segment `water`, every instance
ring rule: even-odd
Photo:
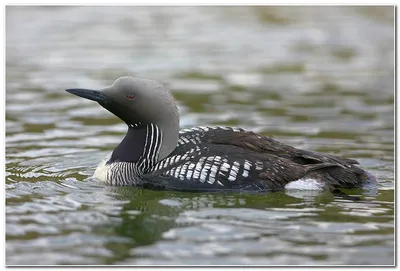
[[[333,7],[237,7],[231,8],[197,7],[6,7],[6,263],[10,265],[95,264],[197,264],[320,265],[343,264],[390,265],[394,263],[394,22],[393,8]],[[121,141],[126,129],[124,124],[97,104],[66,93],[63,89],[76,87],[97,88],[109,85],[117,78],[124,75],[147,77],[161,81],[172,89],[180,108],[182,128],[200,125],[218,125],[241,126],[298,147],[355,158],[379,179],[379,187],[367,190],[346,190],[348,194],[361,196],[363,200],[355,202],[336,197],[329,193],[301,192],[280,192],[269,194],[223,193],[187,193],[108,187],[89,179],[99,161]]]

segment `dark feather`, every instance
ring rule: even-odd
[[[368,175],[361,169],[354,165],[359,163],[352,159],[343,158],[328,154],[302,150],[282,143],[268,137],[245,131],[234,129],[211,128],[206,131],[189,131],[180,135],[189,138],[195,135],[201,140],[196,144],[190,142],[179,145],[170,156],[183,155],[196,146],[201,151],[190,157],[190,162],[196,163],[203,157],[218,156],[226,159],[228,164],[233,164],[234,160],[242,166],[246,161],[259,161],[262,165],[262,169],[252,168],[247,177],[242,176],[240,171],[235,181],[228,180],[227,174],[217,176],[217,180],[212,184],[205,182],[201,183],[198,179],[188,180],[171,179],[171,176],[162,176],[158,178],[159,185],[173,190],[255,190],[283,190],[287,183],[303,178],[315,179],[327,184],[326,188],[333,189],[340,187],[360,187],[368,179]],[[177,166],[183,161],[166,166],[165,171]],[[163,175],[158,171],[151,173],[153,177]]]

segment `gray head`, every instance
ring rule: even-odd
[[[174,99],[169,90],[157,81],[126,76],[118,78],[111,86],[99,90],[81,89],[67,89],[66,91],[81,97],[95,101],[125,122],[129,127],[133,129],[142,127],[148,124],[156,124],[163,132],[163,146],[161,150],[159,159],[162,159],[170,153],[176,147],[178,138],[179,128],[179,113]]]

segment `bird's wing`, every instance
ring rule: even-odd
[[[302,178],[311,172],[330,167],[341,167],[342,165],[328,161],[322,162],[302,156],[301,152],[294,148],[266,137],[242,130],[226,129],[205,129],[201,131],[196,128],[181,134],[179,146],[167,158],[160,162],[150,174],[153,180],[158,179],[160,186],[164,186],[168,189],[181,190],[257,190],[282,190],[288,183]],[[307,159],[313,162],[305,163]]]
[[[213,144],[232,145],[259,153],[266,153],[275,155],[279,157],[285,158],[302,165],[323,163],[336,164],[339,166],[346,166],[359,163],[353,159],[344,158],[328,154],[304,150],[298,149],[280,142],[271,138],[257,134],[253,132],[245,131],[223,130],[225,131],[211,132],[207,134],[207,141]]]

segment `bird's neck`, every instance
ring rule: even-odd
[[[160,150],[159,157],[159,161],[167,157],[167,156],[173,152],[178,144],[179,132],[179,118],[177,121],[172,118],[167,121],[159,124],[158,127],[162,130],[163,136],[163,143]]]
[[[138,127],[129,127],[127,132],[124,138],[118,146],[114,150],[108,163],[119,162],[123,162],[134,163],[144,172],[154,165],[158,160],[159,155],[162,144],[162,132],[160,128],[153,124],[149,124]]]
[[[142,173],[147,171],[159,161],[167,156],[174,150],[177,145],[179,127],[175,130],[173,126],[164,127],[153,124],[148,124],[137,127],[133,127],[129,126],[128,130],[124,138],[118,146],[114,150],[108,163],[119,162],[135,163]]]

